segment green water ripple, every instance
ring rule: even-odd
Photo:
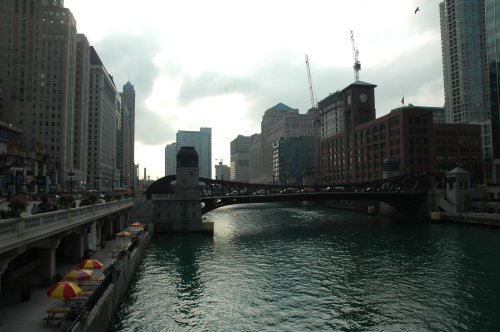
[[[367,216],[363,214],[328,209],[257,205],[222,208],[207,215],[207,219],[215,221],[214,238],[195,234],[161,235],[155,236],[141,265],[134,277],[123,304],[119,309],[110,331],[494,331],[500,328],[498,296],[500,292],[500,232],[495,229],[421,223]]]

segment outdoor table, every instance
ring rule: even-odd
[[[79,286],[82,290],[84,292],[92,292],[96,290],[99,284],[95,283],[91,283],[93,284],[79,284]]]
[[[48,324],[53,321],[58,321],[59,323],[63,319],[65,315],[71,311],[71,308],[67,307],[54,306],[50,307],[46,310],[47,314],[47,317],[43,318],[46,322]]]
[[[121,252],[126,251],[122,248],[115,248],[117,249],[113,249],[112,252],[112,258],[118,257]]]
[[[83,297],[77,297],[71,298],[65,301],[66,305],[72,308],[75,307],[79,307],[85,303],[88,299],[87,295]]]

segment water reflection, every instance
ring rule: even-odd
[[[155,237],[114,324],[113,331],[139,330],[156,331],[193,330],[198,331],[355,330],[492,330],[500,325],[496,312],[500,311],[497,296],[500,292],[499,230],[412,222],[374,217],[343,211],[295,208],[279,206],[253,205],[220,209],[207,215],[207,219],[215,222],[214,238],[193,234]],[[161,294],[156,297],[147,294]]]

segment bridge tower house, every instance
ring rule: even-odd
[[[194,147],[181,147],[177,154],[176,182],[175,183],[175,194],[152,194],[153,213],[152,220],[154,222],[155,232],[163,233],[176,232],[197,232],[202,231],[201,206],[201,201],[199,189],[199,176],[198,155]]]

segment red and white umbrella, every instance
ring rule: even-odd
[[[99,260],[93,259],[84,259],[86,260],[82,261],[78,267],[81,269],[86,269],[91,270],[96,269],[100,269],[104,266],[103,265]]]
[[[82,281],[89,280],[92,278],[92,274],[93,274],[92,270],[78,269],[74,269],[76,270],[72,270],[65,275],[64,274],[64,279],[74,281]]]
[[[50,287],[47,292],[47,295],[52,298],[61,298],[65,300],[75,297],[82,292],[81,288],[76,285],[76,284],[72,282],[62,281]]]
[[[140,222],[136,221],[137,222],[133,222],[131,225],[130,223],[130,227],[143,227],[144,224]]]

